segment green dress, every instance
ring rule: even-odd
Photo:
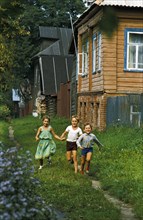
[[[54,141],[52,139],[52,135],[50,131],[51,127],[52,126],[48,126],[48,129],[44,129],[44,127],[40,127],[42,128],[39,137],[40,140],[38,144],[37,149],[35,156],[35,159],[43,159],[49,157],[49,156],[54,154],[56,150],[56,145]]]

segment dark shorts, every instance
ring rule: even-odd
[[[83,150],[82,148],[81,154],[82,156],[86,156],[87,154],[87,153],[91,152],[92,153],[93,152],[93,148],[84,148]]]
[[[66,144],[66,149],[67,151],[71,151],[76,150],[77,152],[77,146],[76,142],[71,142],[67,141]]]

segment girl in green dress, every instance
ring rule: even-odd
[[[45,158],[49,159],[48,158],[55,153],[56,149],[56,145],[52,138],[52,136],[58,140],[63,140],[65,139],[61,138],[57,135],[55,133],[53,129],[49,124],[50,122],[50,118],[47,116],[43,116],[42,120],[43,122],[43,126],[40,126],[38,130],[35,139],[36,137],[36,141],[39,141],[37,148],[36,154],[35,155],[35,159],[38,159],[40,161],[40,165],[39,169],[42,169],[43,165],[43,159]]]

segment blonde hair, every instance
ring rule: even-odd
[[[71,119],[72,118],[73,119],[74,117],[77,121],[78,123],[79,121],[79,119],[77,115],[72,115]]]

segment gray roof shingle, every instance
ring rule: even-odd
[[[141,7],[142,9],[143,5],[143,0],[96,0],[94,3],[100,6],[100,5],[102,6],[106,6],[104,5],[109,6],[118,6],[133,7]]]

